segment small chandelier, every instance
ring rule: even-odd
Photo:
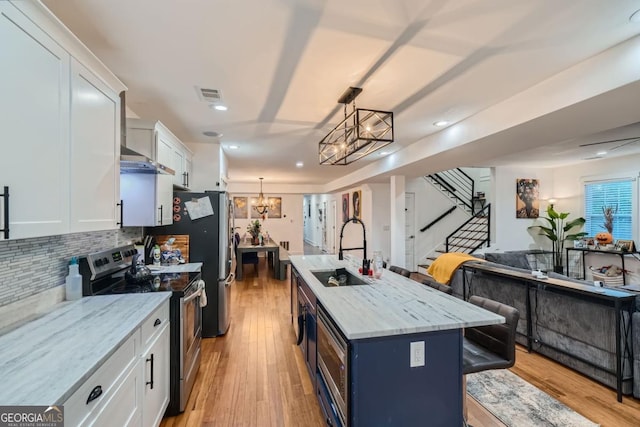
[[[319,142],[319,164],[340,165],[347,165],[372,153],[384,147],[394,141],[393,126],[393,112],[355,108],[355,98],[362,92],[362,88],[349,87],[341,96],[338,102],[344,104],[344,120],[340,123]],[[347,104],[354,102],[351,114],[347,114]]]
[[[260,179],[260,192],[258,198],[257,203],[254,207],[257,212],[261,215],[265,215],[268,211],[268,206],[267,199],[264,197],[262,189],[262,182],[263,178],[261,176]]]

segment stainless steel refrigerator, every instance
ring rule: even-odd
[[[209,191],[203,192],[190,192],[174,191],[173,210],[174,216],[172,225],[147,228],[145,232],[151,235],[189,235],[189,262],[202,262],[202,279],[204,280],[208,303],[202,310],[202,337],[212,337],[225,334],[229,328],[230,320],[230,289],[235,277],[234,268],[235,258],[231,231],[233,227],[232,205],[226,192]]]

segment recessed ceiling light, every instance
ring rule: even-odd
[[[441,120],[433,123],[435,127],[441,127],[445,126],[449,124],[449,122],[445,120]]]
[[[640,9],[636,11],[629,17],[630,22],[639,23],[640,23]]]
[[[301,161],[299,161],[296,163],[296,167],[298,168],[302,168],[304,165],[305,164]]]
[[[607,151],[600,151],[596,153],[596,154],[600,156],[608,154],[607,153]]]
[[[381,153],[380,151],[380,156],[384,156],[389,154],[390,153],[386,151],[382,151]]]
[[[236,150],[240,147],[237,145],[229,145],[228,148],[232,150]]]
[[[204,130],[203,135],[210,137],[218,137],[218,138],[223,136],[223,134],[215,131],[205,131]]]
[[[218,103],[210,103],[209,106],[209,108],[214,109],[220,111],[227,111],[228,109],[228,107],[222,104]]]

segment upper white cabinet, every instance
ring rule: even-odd
[[[69,82],[70,55],[28,19],[10,3],[0,2],[0,94],[0,138],[3,142],[3,153],[0,157],[0,190],[5,186],[9,186],[9,238],[23,238],[67,233],[69,226]],[[0,228],[6,227],[6,218],[0,218]],[[1,217],[5,209],[0,209]]]
[[[126,144],[127,148],[152,159],[170,168],[175,172],[171,181],[173,186],[183,189],[189,189],[189,181],[192,170],[192,159],[193,155],[192,151],[188,148],[162,123],[158,121],[151,121],[139,119],[128,119],[127,124],[127,140]]]
[[[121,188],[120,193],[123,204],[123,225],[128,226],[152,226],[173,224],[173,175],[122,172],[120,182]],[[153,122],[130,118],[127,122],[127,148],[146,156],[174,171],[173,156],[176,137],[160,122]]]
[[[71,232],[111,229],[116,227],[120,213],[116,206],[120,198],[119,179],[120,146],[119,142],[120,116],[120,97],[110,90],[99,78],[74,60],[71,69],[71,167]],[[91,202],[86,201],[90,195]]]
[[[16,239],[115,228],[119,213],[115,206],[119,199],[118,183],[119,169],[119,100],[116,94],[125,88],[41,3],[33,1],[8,2],[1,1],[0,8],[0,138],[7,145],[0,159],[0,193],[5,185],[9,187],[9,238]],[[0,209],[0,230],[7,224],[3,205]]]
[[[175,172],[173,181],[173,185],[181,189],[189,189],[190,185],[189,181],[191,172],[192,158],[193,154],[189,149],[180,142],[174,142],[172,157],[172,165]]]

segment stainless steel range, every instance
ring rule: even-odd
[[[80,258],[80,272],[83,278],[83,296],[92,296],[112,294],[172,291],[170,302],[170,402],[165,415],[175,415],[184,410],[200,364],[200,349],[202,334],[202,309],[205,284],[202,280],[200,273],[141,273],[142,266],[134,267],[138,252],[132,244],[90,254]],[[134,274],[137,268],[138,274]]]

